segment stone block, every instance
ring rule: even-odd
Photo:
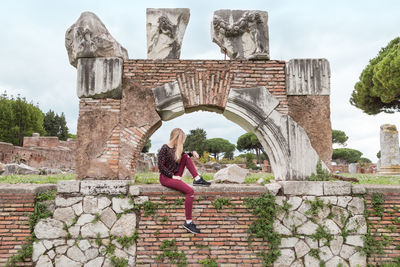
[[[363,239],[361,235],[351,235],[346,238],[346,242],[344,243],[354,246],[358,247],[356,246],[362,247],[364,246],[364,242]]]
[[[353,198],[349,203],[347,209],[354,215],[362,215],[364,212],[364,199],[359,197],[353,197]]]
[[[362,255],[362,253],[360,252],[356,252],[356,253],[352,255],[349,259],[350,266],[367,266],[367,259],[366,255]]]
[[[109,236],[109,229],[100,221],[93,223],[92,222],[85,225],[81,228],[81,234],[83,238],[97,238],[97,234],[99,233],[101,238],[104,238]]]
[[[39,258],[46,250],[45,246],[39,241],[37,241],[33,243],[33,247],[32,260],[34,262],[38,261]]]
[[[292,233],[288,228],[283,225],[277,220],[275,220],[273,226],[274,231],[275,231],[282,235],[291,235]]]
[[[56,197],[55,200],[55,205],[58,207],[69,207],[81,201],[82,199],[82,197],[70,197],[66,198],[60,197]]]
[[[307,222],[298,228],[297,229],[297,233],[299,234],[306,235],[310,235],[314,234],[316,230],[318,227],[318,225],[310,221],[307,221]]]
[[[345,267],[349,267],[349,266],[346,261],[345,261],[341,258],[338,256],[334,256],[333,258],[326,262],[325,266],[328,267],[335,267],[340,266]]]
[[[114,197],[112,200],[112,206],[113,210],[117,213],[121,213],[125,211],[133,208],[133,203],[131,203],[131,199],[129,198],[120,198]]]
[[[149,197],[147,196],[137,196],[139,197],[135,197],[134,202],[134,204],[139,205],[143,204],[148,201],[149,201]]]
[[[140,193],[140,188],[137,186],[130,186],[129,189],[129,194],[133,196],[138,196]]]
[[[84,263],[85,259],[85,256],[83,252],[76,246],[73,246],[69,248],[67,252],[67,256],[71,259],[78,262]]]
[[[265,184],[265,187],[268,189],[269,193],[274,194],[272,195],[277,195],[282,186],[278,183],[273,183],[269,184]]]
[[[281,239],[281,243],[279,247],[282,248],[293,248],[299,240],[298,238],[294,237],[284,237]]]
[[[57,184],[57,192],[60,193],[79,193],[80,189],[80,181],[71,180],[67,180],[65,181],[59,181]]]
[[[285,267],[289,267],[294,261],[296,259],[295,254],[292,249],[282,249],[281,252],[281,254],[276,261],[275,261],[273,266]]]
[[[399,138],[399,134],[395,125],[385,124],[380,126],[380,143],[381,151],[380,166],[379,175],[400,175],[400,157]]]
[[[147,36],[147,59],[179,59],[183,37],[190,17],[190,10],[187,8],[146,8],[147,22],[146,21]]]
[[[354,216],[349,218],[346,227],[349,231],[353,231],[352,234],[365,234],[367,231],[367,226],[366,221],[363,215],[356,215]]]
[[[366,193],[366,189],[364,185],[352,185],[352,193],[355,194],[364,194]]]
[[[100,215],[100,219],[107,227],[111,229],[111,228],[117,219],[117,217],[113,210],[109,207],[110,208],[106,208]]]
[[[115,195],[126,194],[127,192],[129,181],[123,180],[85,180],[81,182],[81,193],[85,195],[95,195],[100,194]]]
[[[286,87],[287,95],[330,95],[330,75],[331,75],[329,62],[325,59],[291,59],[286,66]]]
[[[269,59],[269,47],[268,20],[268,16],[267,12],[258,10],[218,10],[214,12],[211,28],[212,41],[216,43],[221,48],[221,52],[228,55],[232,59]]]
[[[36,262],[36,266],[45,267],[53,267],[52,260],[51,262],[51,258],[49,258],[49,255],[51,251],[49,251],[48,255],[44,255],[40,256],[40,259],[39,257],[37,264]]]
[[[351,193],[351,184],[350,182],[340,181],[333,181],[331,182],[324,182],[324,195],[335,195],[333,196],[342,195],[350,195]]]
[[[88,262],[83,266],[85,267],[95,267],[102,266],[102,265],[104,261],[104,257],[98,257]]]
[[[300,240],[296,243],[295,248],[296,256],[297,258],[301,258],[305,255],[310,251],[310,247],[302,240]]]
[[[67,234],[65,230],[63,230],[63,223],[57,220],[51,218],[47,218],[39,221],[36,225],[34,230],[35,236],[39,239],[53,239],[62,238],[66,237]]]
[[[283,181],[279,183],[282,185],[283,189],[283,193],[286,195],[305,195],[318,196],[322,196],[323,194],[323,182],[300,181]]]
[[[71,207],[67,207],[65,208],[58,208],[54,211],[53,218],[60,221],[64,222],[68,226],[70,226],[72,223],[75,217],[75,214],[72,208]]]
[[[247,169],[242,168],[235,164],[232,164],[225,168],[220,170],[214,175],[213,182],[225,182],[241,184],[244,183],[246,177],[249,172]]]
[[[92,12],[83,12],[75,23],[66,31],[65,38],[65,45],[67,50],[70,63],[76,67],[78,59],[83,58],[110,57],[116,57],[124,59],[128,59],[128,55],[127,50],[120,45],[111,35],[100,19]]]
[[[183,101],[181,93],[179,87],[178,82],[174,81],[174,82],[167,83],[161,86],[156,87],[152,89],[156,105],[156,109],[162,120],[165,121],[171,120],[184,114],[185,113]]]
[[[57,255],[55,259],[55,266],[61,266],[76,267],[80,267],[83,265],[80,262],[74,261],[70,259],[64,255]]]
[[[340,257],[342,257],[342,258],[347,260],[348,259],[353,255],[356,251],[355,247],[346,245],[347,244],[344,244],[341,249],[340,253]]]

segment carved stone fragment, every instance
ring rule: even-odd
[[[213,20],[211,24],[211,29],[212,41],[216,43],[221,48],[221,52],[227,54],[232,59],[269,59],[269,38],[267,22],[268,22],[268,16],[267,12],[258,10],[218,10],[214,12]]]

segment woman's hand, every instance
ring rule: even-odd
[[[192,154],[194,157],[194,158],[198,159],[199,157],[198,153],[195,151],[193,151]]]
[[[172,177],[173,179],[182,180],[182,177],[181,176],[177,176],[173,175]]]

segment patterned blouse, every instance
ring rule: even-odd
[[[164,144],[161,148],[158,154],[158,164],[159,172],[171,178],[179,169],[179,163],[175,161],[175,150],[174,148],[170,148],[167,144]],[[192,153],[188,153],[189,156],[192,157]],[[183,156],[184,152],[182,152]]]

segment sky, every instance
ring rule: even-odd
[[[400,127],[400,113],[389,114],[369,115],[350,105],[349,99],[360,74],[369,61],[391,40],[400,35],[400,1],[394,0],[377,1],[357,0],[350,1],[340,0],[336,1],[310,0],[298,1],[292,0],[270,1],[266,0],[172,1],[132,1],[74,0],[64,1],[42,0],[20,1],[2,0],[0,6],[0,92],[6,91],[8,95],[21,95],[36,104],[45,112],[51,109],[57,113],[65,112],[69,131],[76,134],[79,100],[76,93],[76,69],[70,65],[64,43],[66,30],[76,21],[82,12],[89,11],[94,12],[104,23],[113,37],[128,50],[129,59],[146,59],[146,8],[190,8],[190,20],[184,36],[181,52],[181,59],[224,59],[218,46],[211,41],[210,24],[214,10],[222,9],[264,10],[268,12],[269,42],[271,59],[287,61],[294,58],[325,58],[329,60],[331,69],[331,116],[332,128],[344,131],[349,137],[347,147],[360,150],[364,156],[376,162],[376,154],[380,149],[379,137],[380,125],[389,123]],[[246,132],[219,114],[206,112],[194,112],[166,122],[150,138],[152,142],[151,152],[156,152],[168,139],[170,130],[178,126],[188,133],[190,129],[201,128],[206,130],[208,138],[223,137],[236,145],[237,138]]]

